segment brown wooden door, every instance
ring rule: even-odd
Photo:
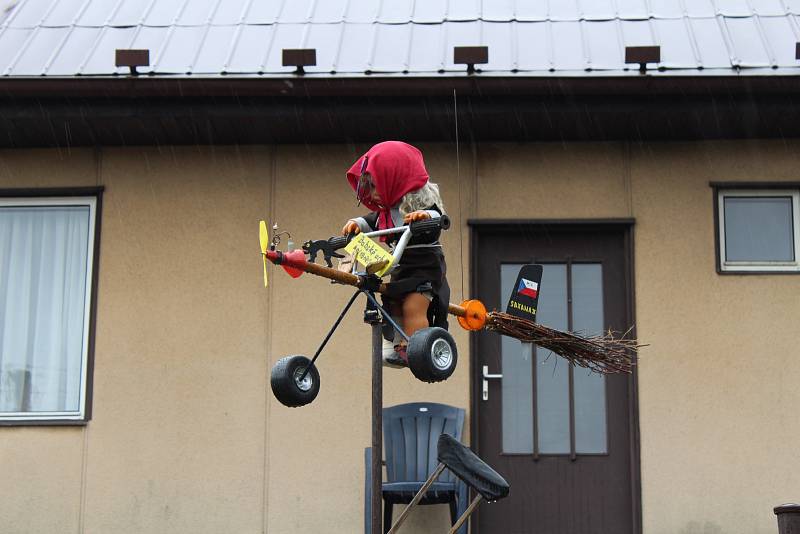
[[[600,376],[572,366],[554,354],[493,333],[480,332],[473,341],[473,440],[479,455],[510,481],[511,490],[509,498],[480,508],[474,521],[480,534],[612,534],[639,533],[638,440],[636,430],[635,376],[623,375]],[[544,265],[537,314],[538,322],[563,330],[597,334],[609,329],[625,332],[633,323],[631,309],[630,225],[626,223],[591,224],[554,224],[476,225],[473,229],[475,280],[473,290],[489,307],[503,310],[521,264],[538,263]],[[484,401],[483,372],[503,377],[487,379],[488,393]]]

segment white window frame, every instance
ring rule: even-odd
[[[717,204],[719,235],[719,264],[721,272],[800,272],[800,189],[754,189],[738,188],[736,189],[718,189],[717,194]],[[725,210],[724,201],[726,197],[790,197],[792,201],[792,229],[795,260],[791,261],[727,261],[725,245]]]
[[[87,403],[88,386],[89,380],[91,320],[93,301],[95,253],[97,236],[96,232],[98,196],[52,196],[32,197],[0,197],[0,209],[14,207],[80,206],[89,208],[89,238],[87,242],[87,257],[82,340],[81,356],[80,391],[80,402],[78,410],[35,412],[0,412],[0,423],[5,425],[17,423],[22,424],[51,422],[55,423],[84,422],[88,420]]]

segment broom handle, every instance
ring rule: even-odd
[[[350,273],[339,271],[335,269],[309,262],[307,262],[302,266],[291,264],[292,267],[296,267],[309,273],[324,277],[339,283],[356,287],[359,287],[360,282],[360,278],[356,275]],[[382,288],[386,284],[381,284]]]
[[[361,279],[358,276],[321,265],[308,262],[303,270],[307,272],[327,278],[343,284],[358,287]],[[466,316],[466,308],[452,303],[448,303],[448,313],[460,317]],[[383,294],[386,290],[386,284],[382,283],[379,288],[379,292]]]
[[[283,259],[281,263],[303,271],[323,277],[345,285],[360,287],[361,278],[356,275],[306,261],[302,263],[297,263],[289,260]],[[464,317],[467,310],[463,307],[449,302],[448,308],[448,312],[455,316]],[[386,283],[382,283],[377,291],[385,294],[387,287]]]
[[[448,313],[458,317],[466,317],[466,309],[463,307],[449,302],[448,307]]]

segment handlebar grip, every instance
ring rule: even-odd
[[[414,222],[411,225],[411,231],[412,235],[416,235],[440,229],[445,230],[450,227],[450,218],[446,215],[442,215],[441,217],[432,219],[427,219]],[[355,234],[347,236],[330,237],[328,241],[334,251],[345,247]]]
[[[338,237],[333,237],[328,240],[333,250],[337,250],[343,248],[347,245],[349,241],[351,236],[340,236]]]
[[[441,217],[413,222],[410,227],[412,235],[416,235],[440,229],[447,230],[450,226],[450,218],[446,215],[442,215]]]

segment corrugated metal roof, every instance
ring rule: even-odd
[[[317,66],[306,68],[307,76],[412,75],[462,74],[466,66],[453,64],[453,46],[489,46],[489,64],[479,66],[482,75],[517,76],[638,75],[638,67],[624,64],[625,46],[661,45],[661,62],[653,75],[800,74],[800,62],[795,57],[795,47],[800,38],[800,0],[425,0],[85,0],[0,0],[0,75],[8,77],[47,76],[104,76],[128,73],[114,66],[116,48],[149,48],[151,64],[139,72],[167,76],[285,76],[294,70],[281,65],[282,48],[317,48]]]

